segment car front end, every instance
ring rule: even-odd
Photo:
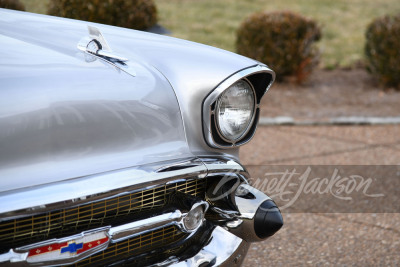
[[[113,266],[117,265],[194,266],[240,266],[250,244],[270,237],[283,226],[282,216],[272,199],[248,184],[249,175],[238,159],[238,148],[251,140],[257,128],[260,101],[274,81],[274,72],[264,64],[215,48],[167,37],[98,24],[0,9],[0,41],[2,45],[0,67],[0,266]]]

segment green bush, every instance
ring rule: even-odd
[[[368,27],[366,33],[366,38],[365,53],[368,61],[367,64],[367,68],[386,86],[392,86],[400,89],[400,14],[393,16],[385,16],[374,20]]]
[[[147,29],[153,26],[157,23],[157,12],[155,4],[152,0],[57,0],[57,1],[49,1],[48,14],[58,16],[113,25],[123,27],[141,30]]]
[[[0,0],[0,8],[3,8],[16,10],[25,11],[25,6],[18,0]]]
[[[319,52],[314,43],[319,40],[321,36],[321,32],[316,22],[289,11],[273,12],[269,13],[263,12],[253,14],[242,23],[238,30],[237,35],[236,47],[238,53],[267,64],[276,72],[278,80],[282,80],[283,76],[296,76],[297,82],[301,82],[305,80],[311,72],[313,68],[318,64]]]

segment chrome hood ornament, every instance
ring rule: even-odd
[[[130,61],[126,58],[113,52],[107,42],[98,28],[92,26],[88,26],[89,35],[81,39],[78,43],[77,48],[81,51],[85,53],[85,62],[92,62],[96,60],[96,59],[100,59],[133,76],[136,76],[136,72],[125,62]]]

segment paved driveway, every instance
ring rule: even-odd
[[[276,235],[261,243],[256,243],[251,246],[243,266],[323,266],[327,265],[338,266],[400,266],[400,213],[296,213],[288,211],[283,213],[285,225]],[[253,141],[241,148],[240,155],[242,163],[250,165],[290,165],[294,164],[307,165],[398,165],[400,161],[400,126],[394,125],[388,126],[332,126],[316,127],[284,126],[260,127]],[[400,194],[395,194],[394,201],[400,206]]]

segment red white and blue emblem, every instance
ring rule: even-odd
[[[85,232],[78,236],[74,236],[67,238],[50,240],[44,243],[39,243],[27,247],[16,249],[20,251],[25,251],[28,253],[26,261],[30,263],[48,262],[49,261],[60,263],[71,263],[96,253],[99,251],[103,250],[108,246],[110,239],[107,234],[106,230],[102,229],[101,231],[92,232],[94,231]]]

